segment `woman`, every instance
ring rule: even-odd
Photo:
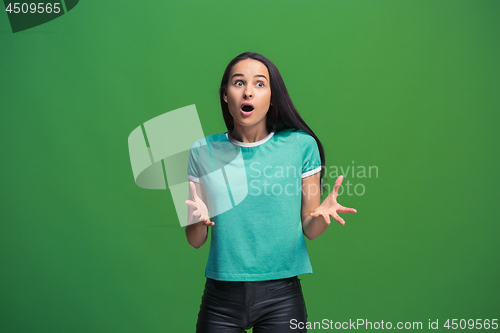
[[[321,142],[301,118],[293,105],[280,74],[273,63],[260,54],[245,52],[231,61],[224,72],[219,93],[223,115],[228,132],[209,136],[193,144],[190,154],[188,172],[190,183],[190,200],[186,201],[190,220],[186,229],[187,241],[197,249],[205,243],[209,226],[212,230],[210,252],[206,269],[207,280],[198,317],[197,332],[241,332],[252,327],[254,333],[271,332],[289,332],[298,327],[297,323],[306,322],[307,314],[298,275],[312,272],[304,236],[311,240],[319,236],[330,223],[330,217],[343,225],[344,221],[337,213],[356,213],[355,209],[343,207],[336,201],[343,176],[338,178],[331,194],[320,204],[325,159]]]

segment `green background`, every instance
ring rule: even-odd
[[[208,244],[197,250],[189,246],[178,223],[169,190],[145,190],[134,185],[126,138],[134,128],[157,115],[195,103],[206,135],[225,132],[217,91],[226,64],[244,50],[262,53],[278,66],[297,109],[325,146],[326,166],[378,166],[378,177],[360,178],[347,175],[346,181],[366,187],[363,196],[343,194],[338,201],[359,211],[345,217],[347,225],[332,224],[320,238],[307,242],[314,274],[301,277],[310,321],[367,319],[373,322],[421,321],[426,329],[429,319],[442,325],[447,318],[484,319],[500,318],[498,176],[500,62],[500,2],[495,0],[465,1],[245,1],[81,1],[70,13],[37,27],[13,35],[5,12],[0,14],[1,204],[0,245],[0,332],[193,332],[203,289]]]

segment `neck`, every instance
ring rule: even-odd
[[[235,123],[234,129],[229,134],[236,140],[247,143],[251,143],[259,141],[265,138],[269,133],[264,122],[263,126],[247,126],[249,127],[238,125],[240,124]]]

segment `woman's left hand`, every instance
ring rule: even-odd
[[[339,176],[335,182],[333,191],[327,196],[321,205],[310,214],[311,217],[323,216],[327,225],[331,224],[330,217],[331,217],[340,224],[345,225],[345,221],[338,215],[339,212],[344,214],[357,213],[356,209],[352,208],[348,208],[341,205],[337,202],[338,192],[343,180],[343,176]]]

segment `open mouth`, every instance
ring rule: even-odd
[[[254,110],[254,106],[249,103],[244,103],[241,108],[241,112],[245,115],[250,115]]]

